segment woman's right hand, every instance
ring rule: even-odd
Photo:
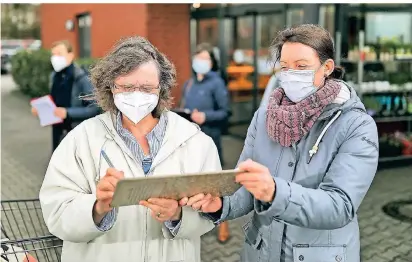
[[[96,197],[97,199],[94,206],[93,213],[93,217],[95,224],[99,224],[105,215],[113,209],[110,207],[116,186],[119,180],[124,179],[124,173],[113,168],[109,168],[106,172],[106,175],[101,179],[97,185],[96,190]]]
[[[212,197],[211,194],[203,195],[205,194],[199,194],[189,198],[184,198],[178,203],[182,206],[191,206],[194,210],[203,212],[204,213],[214,213],[221,209],[223,205],[222,200],[220,197]]]

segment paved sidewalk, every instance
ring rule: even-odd
[[[51,128],[41,128],[37,120],[30,115],[29,99],[25,97],[16,91],[9,76],[1,76],[1,83],[1,129],[2,133],[1,148],[1,194],[2,200],[11,199],[37,198],[39,190],[50,155],[51,147],[50,138]],[[412,262],[412,223],[398,221],[388,216],[382,212],[382,206],[391,201],[399,200],[412,199],[412,166],[405,168],[383,170],[378,173],[371,188],[361,206],[359,213],[359,218],[361,230],[362,256],[362,262]],[[215,262],[219,261],[232,262],[240,260],[239,253],[242,247],[244,237],[241,226],[248,217],[229,222],[232,238],[224,245],[217,243],[215,230],[205,235],[202,239],[202,260],[206,262]],[[234,167],[244,142],[226,137],[224,141],[224,155],[227,162],[227,168]],[[412,207],[405,206],[400,209],[402,213],[412,217]]]

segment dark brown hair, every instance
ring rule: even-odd
[[[65,40],[59,40],[61,41],[57,41],[53,43],[51,47],[53,48],[59,45],[64,45],[66,49],[69,52],[67,53],[72,53],[74,50],[72,45],[69,41]]]
[[[333,41],[331,36],[329,32],[320,26],[311,24],[303,24],[295,27],[289,28],[279,32],[273,41],[270,48],[271,50],[271,56],[275,58],[275,61],[279,61],[283,45],[287,42],[300,43],[304,45],[308,46],[314,49],[318,55],[319,58],[322,64],[328,59],[334,60],[335,50]],[[335,66],[334,71],[327,77],[329,78],[342,79],[344,74],[344,69],[341,67]]]

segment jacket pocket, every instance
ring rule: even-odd
[[[321,245],[315,244],[311,245],[307,244],[293,244],[293,256],[294,262],[346,262],[346,245]]]
[[[263,239],[262,234],[256,226],[254,225],[252,220],[248,221],[243,227],[243,230],[245,235],[245,239],[246,243],[256,250],[260,250],[262,246]]]

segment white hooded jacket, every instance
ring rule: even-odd
[[[148,209],[138,205],[118,208],[115,225],[108,231],[102,232],[95,226],[92,216],[92,211],[96,198],[95,194],[97,181],[104,176],[109,166],[101,156],[100,151],[104,150],[117,169],[124,171],[125,177],[143,177],[144,173],[141,167],[134,159],[132,154],[114,128],[115,117],[108,112],[83,122],[67,135],[52,156],[40,193],[40,199],[45,221],[50,232],[63,240],[62,262],[93,261],[103,262],[107,261],[180,262],[193,262],[200,261],[200,236],[214,228],[213,223],[201,217],[199,213],[187,207],[183,207],[182,220],[178,233],[174,238],[165,226],[152,218]],[[222,170],[218,154],[212,139],[199,130],[197,126],[171,112],[165,112],[169,120],[162,145],[154,160],[150,171],[151,175],[161,175]]]

